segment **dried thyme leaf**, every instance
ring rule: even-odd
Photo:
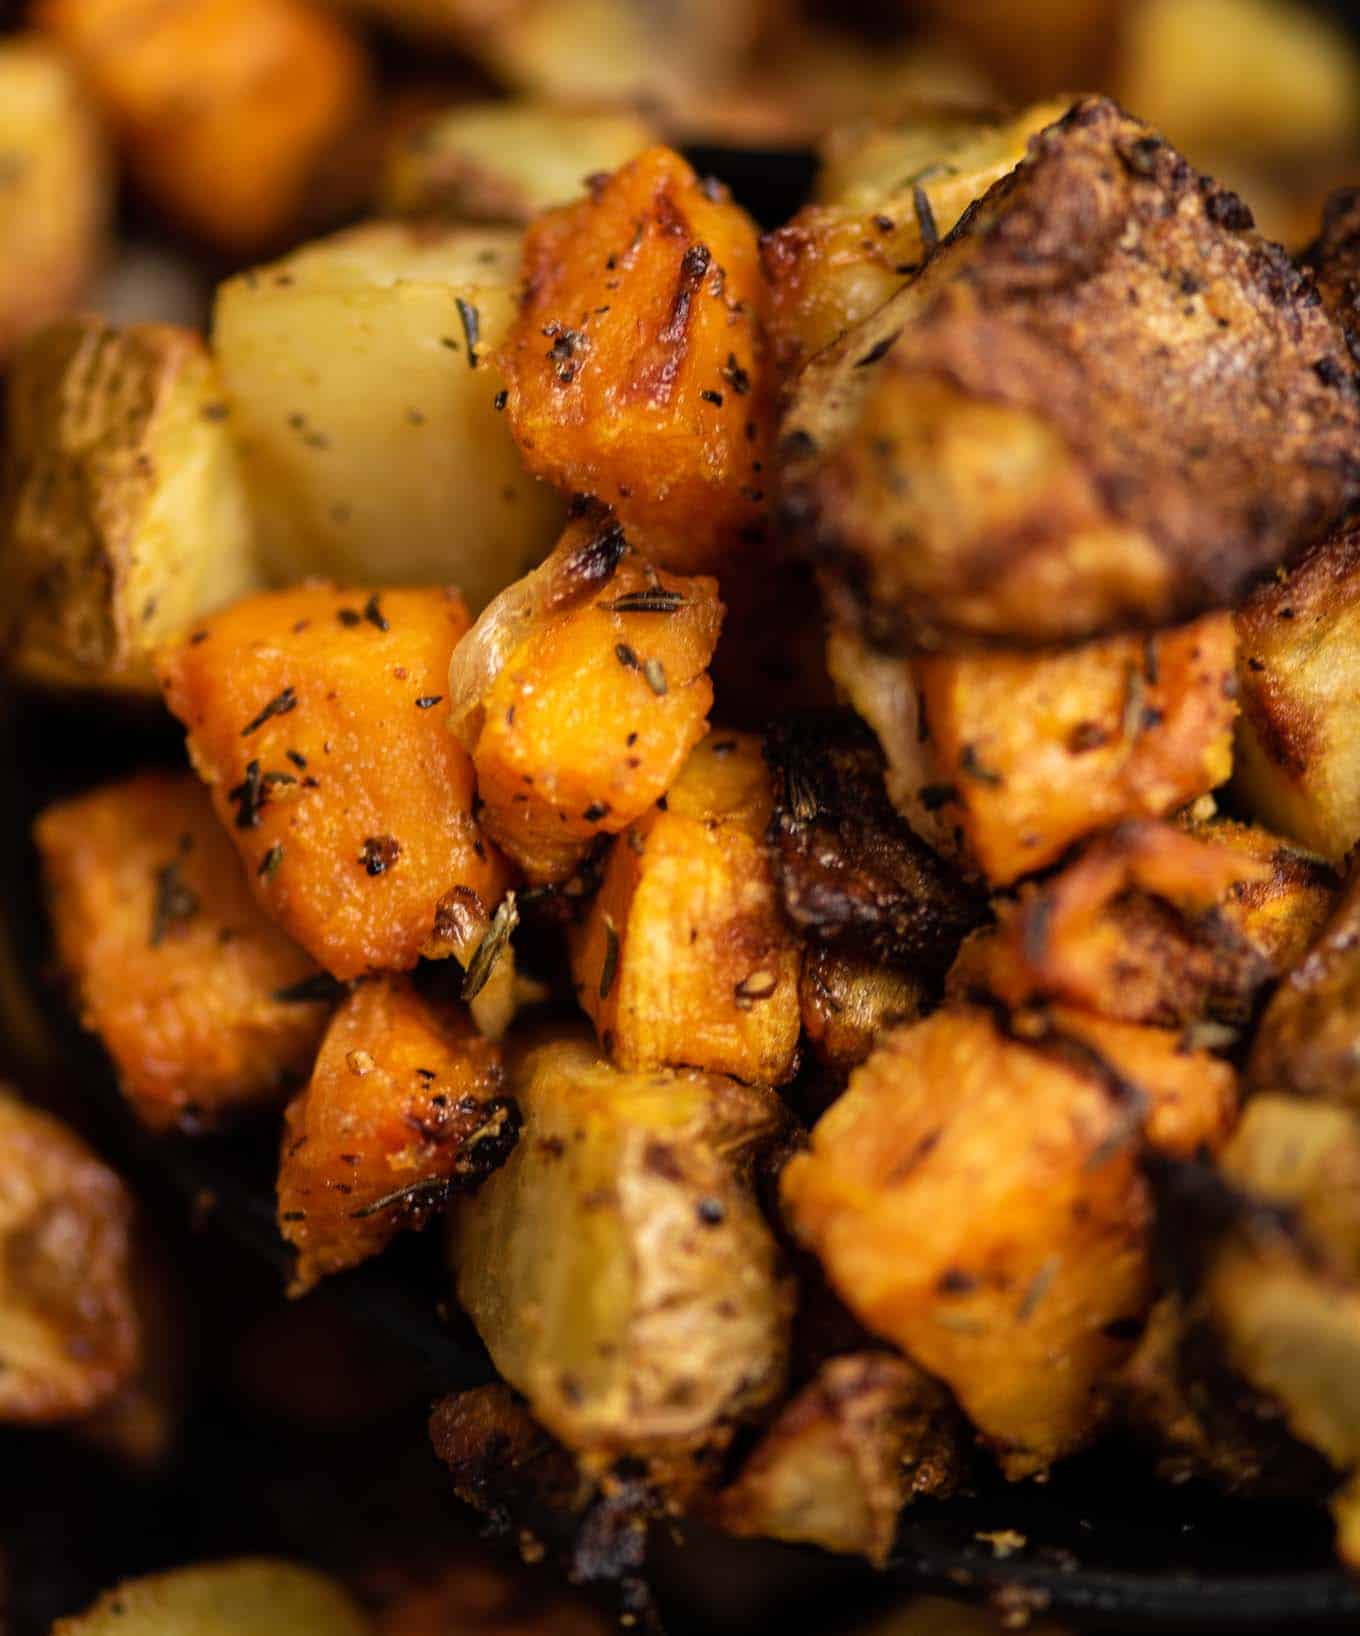
[[[473,955],[466,970],[461,990],[461,998],[468,1003],[482,991],[504,949],[519,923],[519,916],[515,891],[508,891],[495,913],[490,926]]]

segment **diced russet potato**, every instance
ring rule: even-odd
[[[50,1115],[24,1103],[8,1088],[0,1087],[0,1422],[37,1423],[77,1419],[102,1406],[131,1381],[139,1362],[141,1339],[130,1271],[132,1203],[120,1181],[72,1131]]]
[[[110,208],[110,163],[104,140],[86,94],[66,56],[37,35],[23,34],[0,40],[0,150],[6,157],[0,196],[0,241],[6,248],[0,271],[0,372],[7,366],[16,346],[29,332],[68,310],[86,291],[103,254],[106,221]]]
[[[585,191],[588,177],[616,169],[657,140],[654,125],[627,109],[580,109],[526,101],[465,103],[427,117],[394,139],[386,153],[380,199],[384,212],[401,216],[435,216],[447,220],[527,224],[541,211],[565,204]]]
[[[931,1008],[937,989],[936,982],[915,972],[811,943],[806,949],[799,981],[799,1003],[804,1036],[814,1056],[825,1066],[844,1073],[866,1059],[883,1033],[900,1024],[917,1020]]]
[[[754,1156],[786,1134],[789,1119],[770,1090],[693,1072],[623,1073],[599,1059],[592,1043],[574,1033],[546,1037],[510,1063],[509,1088],[524,1116],[520,1141],[504,1166],[453,1208],[451,1250],[457,1291],[504,1380],[524,1395],[536,1420],[586,1461],[700,1449],[776,1398],[784,1383],[791,1311],[775,1245],[747,1181]]]
[[[899,1513],[915,1497],[949,1493],[959,1480],[963,1458],[960,1418],[946,1391],[908,1361],[885,1352],[868,1351],[829,1359],[783,1409],[714,1504],[715,1519],[725,1530],[743,1537],[767,1537],[865,1556],[878,1567],[885,1563],[895,1543]]]
[[[357,201],[347,158],[367,101],[365,58],[345,27],[323,7],[293,0],[39,0],[36,22],[70,54],[119,144],[129,172],[150,201],[186,229],[232,255],[265,249],[315,217],[322,200],[341,210]]]
[[[331,1006],[314,963],[272,923],[252,897],[242,865],[199,780],[188,772],[143,774],[49,807],[39,818],[34,832],[48,890],[58,962],[71,982],[84,1025],[97,1033],[115,1066],[121,1088],[142,1122],[155,1129],[202,1129],[242,1109],[280,1100],[309,1067]]]
[[[32,336],[16,355],[7,384],[8,439],[3,501],[4,561],[13,591],[7,640],[10,668],[23,680],[41,684],[155,694],[150,651],[189,621],[263,585],[251,520],[215,366],[197,334],[172,325],[138,324],[121,331],[93,317],[63,319]]]
[[[758,736],[715,730],[694,750],[669,793],[614,842],[600,887],[583,922],[571,932],[572,970],[579,1002],[591,1019],[606,1055],[627,1071],[683,1065],[760,1084],[783,1084],[794,1072],[800,1025],[799,985],[802,945],[782,916],[764,838],[772,813],[772,781]]]
[[[279,1232],[298,1254],[290,1293],[302,1294],[323,1276],[354,1265],[381,1250],[402,1228],[423,1226],[457,1190],[473,1187],[505,1158],[516,1140],[519,1119],[513,1103],[503,1095],[499,1048],[479,1035],[466,1013],[426,1002],[405,977],[380,977],[359,983],[333,1016],[308,1084],[287,1109],[278,1176]]]
[[[1343,530],[1306,554],[1296,567],[1265,582],[1250,595],[1236,616],[1241,711],[1234,780],[1242,805],[1265,823],[1331,859],[1340,860],[1360,836],[1360,757],[1354,753],[1360,731],[1360,530]]]
[[[278,577],[289,580],[319,574],[362,583],[456,583],[474,611],[546,553],[560,524],[561,506],[555,494],[527,474],[497,403],[503,387],[492,355],[512,322],[519,239],[510,229],[367,223],[302,247],[281,261],[231,278],[218,290],[212,337],[250,490],[265,559]]]
[[[507,417],[529,468],[567,491],[588,493],[613,509],[635,545],[659,566],[681,573],[727,571],[761,538],[770,466],[772,387],[763,331],[766,297],[754,223],[715,185],[703,183],[671,149],[653,146],[609,176],[596,179],[587,198],[540,217],[525,234],[521,309],[497,357],[508,387]]]
[[[231,1560],[184,1568],[122,1583],[98,1598],[85,1612],[58,1620],[51,1636],[373,1636],[371,1623],[340,1583],[308,1567],[264,1558]]]
[[[861,1321],[949,1385],[1010,1476],[1026,1476],[1089,1440],[1103,1419],[1102,1385],[1126,1353],[1152,1296],[1146,1237],[1151,1209],[1138,1163],[1144,1140],[1162,1152],[1189,1153],[1223,1138],[1233,1111],[1233,1070],[1202,1053],[1183,1050],[1179,1036],[1067,1012],[1016,1014],[1006,1031],[988,1011],[950,1009],[887,1035],[813,1131],[811,1150],[789,1161],[781,1188],[791,1226],[819,1257],[836,1291]]]
[[[511,878],[506,864],[476,825],[472,764],[447,724],[448,665],[454,646],[469,624],[459,595],[442,589],[348,590],[312,583],[247,599],[191,630],[156,656],[167,704],[186,727],[190,754],[243,861],[257,900],[323,968],[344,981],[375,970],[409,970],[421,956],[455,956],[466,965],[487,932]]]
[[[714,579],[663,574],[628,548],[617,525],[592,512],[572,524],[547,562],[492,603],[456,652],[448,683],[454,724],[476,767],[481,824],[535,884],[565,880],[597,839],[623,830],[669,790],[705,729],[713,695],[708,670],[724,612]]]

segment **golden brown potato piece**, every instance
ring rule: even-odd
[[[1233,1070],[1202,1053],[1182,1052],[1177,1035],[1067,1013],[1018,1013],[1006,1029],[987,1011],[945,1011],[887,1036],[814,1129],[810,1153],[796,1156],[783,1172],[782,1195],[793,1228],[820,1258],[837,1292],[861,1321],[946,1382],[1013,1478],[1033,1472],[1089,1439],[1102,1420],[1101,1386],[1124,1354],[1151,1296],[1146,1240],[1150,1206],[1137,1161],[1143,1138],[1160,1150],[1187,1153],[1224,1135],[1233,1105]]]
[[[95,318],[70,318],[38,332],[19,350],[7,383],[8,440],[2,519],[8,535],[4,558],[12,589],[7,640],[11,668],[22,678],[36,683],[155,694],[150,652],[189,621],[262,586],[252,523],[216,369],[200,338],[192,331],[165,324],[139,324],[120,331]]]
[[[1354,497],[1360,409],[1342,336],[1282,249],[1250,232],[1251,214],[1236,196],[1199,177],[1152,132],[1103,99],[1087,99],[1036,138],[1024,163],[989,191],[908,286],[804,369],[781,425],[783,512],[807,554],[835,578],[843,611],[873,644],[935,648],[987,641],[1027,647],[1167,624],[1228,603],[1261,570],[1317,537]]]
[[[37,35],[18,35],[0,41],[0,152],[5,154],[4,179],[0,187],[0,241],[6,248],[0,271],[0,371],[6,367],[15,348],[25,335],[69,309],[87,288],[101,257],[110,202],[110,165],[103,138],[86,95],[66,57]]]
[[[131,1202],[118,1178],[64,1125],[0,1087],[0,1422],[46,1422],[80,1418],[107,1402],[132,1379],[138,1365],[141,1340],[130,1276]]]
[[[453,724],[475,765],[482,825],[535,883],[567,878],[598,836],[619,833],[666,793],[705,729],[713,695],[708,670],[723,615],[715,580],[661,574],[628,548],[618,526],[593,511],[571,525],[547,563],[497,597],[456,650],[448,678]]]
[[[1266,833],[1235,824],[1212,824],[1192,835],[1169,824],[1131,820],[1089,843],[1074,860],[1042,882],[1023,884],[1015,900],[996,902],[997,926],[971,938],[949,976],[954,995],[990,994],[1014,1006],[1038,1000],[1056,1001],[1124,1021],[1171,1027],[1211,1019],[1236,1028],[1249,1022],[1262,987],[1289,969],[1320,925],[1331,903],[1335,879],[1330,869]]]
[[[309,958],[273,925],[253,899],[237,854],[218,822],[206,792],[192,774],[143,774],[51,807],[38,818],[34,833],[49,891],[57,958],[74,987],[83,1023],[99,1035],[115,1066],[122,1089],[141,1120],[152,1128],[199,1130],[245,1107],[282,1099],[292,1081],[307,1073],[334,995]]]
[[[566,204],[585,191],[588,177],[616,169],[657,140],[654,126],[638,114],[622,109],[588,110],[525,101],[465,103],[425,117],[390,143],[385,159],[380,201],[384,214],[527,225],[540,211]]]
[[[545,1038],[511,1062],[509,1084],[525,1119],[521,1139],[505,1165],[453,1209],[451,1248],[457,1291],[503,1378],[525,1396],[535,1418],[577,1455],[590,1460],[699,1448],[778,1396],[786,1368],[790,1311],[774,1242],[744,1178],[755,1151],[782,1136],[788,1119],[773,1092],[691,1072],[622,1073],[597,1058],[593,1045],[574,1033]]]
[[[762,327],[767,302],[754,225],[717,184],[702,183],[674,151],[654,146],[608,177],[596,178],[588,198],[539,218],[525,236],[521,311],[497,357],[508,384],[507,417],[529,468],[569,492],[587,492],[612,508],[638,548],[660,566],[681,573],[712,572],[739,560],[746,542],[761,531],[768,474],[772,395]]]
[[[1121,24],[1132,6],[1141,0],[1009,0],[1002,6],[995,0],[927,0],[923,9],[935,29],[967,49],[969,55],[1010,94],[1027,96],[1052,94],[1075,86],[1106,82],[1111,58],[1122,38]]]
[[[1360,320],[1360,187],[1342,187],[1331,193],[1323,205],[1321,229],[1299,259],[1312,271],[1324,304],[1342,329],[1353,356],[1360,339],[1355,339]]]
[[[190,754],[246,866],[257,899],[325,969],[344,981],[372,970],[408,970],[422,956],[456,955],[465,966],[485,935],[510,878],[505,863],[481,835],[475,819],[473,767],[447,725],[449,656],[469,623],[461,598],[445,589],[347,590],[315,583],[247,599],[196,628],[157,656],[157,669],[169,706],[187,728]]]
[[[936,238],[950,231],[968,206],[1024,157],[1029,138],[1067,112],[1068,99],[1037,103],[1011,119],[999,121],[982,109],[921,109],[892,123],[863,125],[832,132],[823,145],[824,164],[817,183],[817,200],[762,240],[762,255],[770,286],[770,335],[782,374],[791,376],[804,361],[870,315],[919,270]]]
[[[801,945],[782,917],[764,838],[772,813],[772,782],[759,737],[716,730],[693,751],[671,791],[614,843],[601,886],[584,920],[571,934],[572,969],[577,995],[608,1056],[625,1070],[686,1066],[762,1084],[782,1084],[794,1073],[800,1024],[799,991]]]
[[[959,1479],[963,1448],[958,1412],[944,1389],[909,1362],[887,1353],[871,1351],[834,1358],[789,1402],[714,1504],[718,1525],[736,1535],[814,1544],[830,1551],[862,1555],[882,1567],[895,1543],[898,1516],[905,1505],[918,1496],[948,1494]]]
[[[298,1253],[290,1294],[302,1295],[320,1279],[377,1254],[402,1228],[422,1228],[456,1190],[474,1187],[505,1158],[517,1139],[519,1120],[514,1103],[501,1094],[503,1078],[499,1048],[479,1035],[466,1014],[428,1004],[405,977],[380,977],[360,983],[334,1014],[309,1083],[287,1109],[278,1176],[278,1216],[281,1235]]]
[[[813,944],[806,948],[799,983],[799,1004],[804,1035],[813,1054],[825,1067],[844,1072],[867,1059],[882,1033],[903,1023],[915,1021],[929,1011],[936,996],[936,984],[915,973]]]
[[[1252,593],[1236,616],[1241,710],[1234,781],[1243,805],[1265,823],[1329,858],[1339,861],[1360,836],[1360,758],[1356,754],[1360,721],[1360,530],[1345,529],[1312,550],[1288,573],[1265,582]]]
[[[329,186],[336,208],[356,201],[336,151],[351,138],[364,111],[367,75],[363,55],[342,25],[323,8],[298,0],[40,0],[37,23],[69,52],[121,146],[129,170],[143,192],[178,223],[229,254],[247,254],[278,241],[314,215]]]

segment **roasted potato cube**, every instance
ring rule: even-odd
[[[0,1087],[0,1422],[47,1422],[78,1418],[106,1403],[131,1380],[138,1366],[141,1340],[130,1274],[131,1202],[118,1178],[63,1124]]]
[[[278,1177],[278,1216],[281,1235],[298,1253],[290,1294],[302,1295],[322,1277],[355,1265],[380,1251],[403,1228],[421,1229],[456,1190],[472,1187],[504,1160],[518,1136],[519,1118],[514,1103],[500,1094],[503,1076],[499,1048],[479,1035],[467,1015],[429,1005],[405,977],[380,977],[361,982],[333,1015],[309,1083],[287,1108]]]
[[[50,807],[38,818],[34,833],[50,895],[56,954],[75,991],[83,1023],[99,1035],[115,1066],[123,1092],[142,1121],[153,1129],[201,1129],[242,1108],[283,1099],[291,1082],[305,1075],[325,1025],[331,996],[310,959],[274,926],[253,899],[244,872],[201,784],[190,774],[144,774]]]
[[[409,970],[420,956],[456,955],[465,966],[486,934],[509,880],[506,864],[481,835],[474,817],[473,769],[441,711],[453,647],[469,624],[458,594],[436,588],[354,592],[315,583],[245,599],[157,655],[157,668],[169,707],[186,726],[191,756],[244,862],[257,899],[322,967],[344,981],[374,970]]]
[[[105,1593],[84,1613],[57,1621],[51,1636],[372,1636],[372,1625],[346,1591],[334,1580],[310,1568],[263,1558],[217,1562],[128,1581]]]
[[[963,1445],[958,1413],[945,1390],[909,1362],[887,1353],[871,1351],[830,1359],[785,1407],[714,1504],[718,1524],[735,1535],[815,1544],[829,1551],[863,1555],[881,1567],[894,1545],[899,1513],[914,1497],[949,1493],[958,1480]]]
[[[996,903],[997,925],[970,939],[949,977],[954,995],[990,994],[1014,1006],[1038,1000],[1056,1001],[1120,1020],[1172,1027],[1210,1019],[1238,1029],[1250,1021],[1262,988],[1288,970],[1319,927],[1331,903],[1335,878],[1326,866],[1259,830],[1231,823],[1211,823],[1192,835],[1173,825],[1145,821],[1128,821],[1088,844],[1076,859],[1042,882],[1022,884],[1016,899]]]
[[[1070,103],[1057,99],[1033,105],[1012,119],[997,121],[982,110],[923,110],[891,123],[858,125],[832,132],[823,145],[823,166],[817,183],[817,199],[762,241],[762,255],[770,285],[770,333],[780,368],[786,375],[881,306],[919,269],[938,236],[950,231],[968,206],[1024,157],[1029,137],[1061,117]]]
[[[486,102],[460,105],[427,117],[396,138],[386,154],[380,200],[385,213],[403,216],[433,216],[453,220],[526,225],[541,211],[568,203],[585,190],[589,177],[616,169],[656,140],[654,127],[637,114],[625,110],[569,108],[531,102]]]
[[[1265,823],[1333,860],[1340,860],[1360,836],[1360,760],[1353,752],[1360,726],[1360,530],[1347,529],[1311,550],[1292,571],[1265,582],[1248,598],[1236,616],[1241,711],[1233,782],[1243,804]]]
[[[503,1378],[524,1395],[536,1419],[577,1455],[588,1459],[701,1447],[730,1423],[770,1402],[783,1386],[791,1313],[774,1243],[744,1177],[756,1149],[779,1138],[788,1122],[778,1098],[768,1090],[691,1072],[621,1073],[600,1060],[589,1042],[571,1033],[537,1042],[512,1064],[508,1083],[525,1119],[521,1139],[505,1165],[453,1208],[451,1248],[457,1291]]]
[[[1087,99],[1034,139],[1025,161],[992,187],[910,284],[802,370],[781,424],[783,514],[805,553],[833,577],[844,615],[878,646],[940,648],[991,642],[1030,647],[1166,625],[1227,604],[1262,570],[1318,537],[1354,497],[1360,413],[1344,339],[1286,253],[1249,231],[1251,214],[1238,198],[1197,175],[1151,131],[1103,99]]]
[[[529,468],[569,492],[586,492],[613,508],[634,543],[657,565],[679,573],[713,572],[735,563],[764,522],[772,399],[762,326],[767,300],[753,222],[714,184],[702,183],[676,153],[654,146],[608,177],[594,179],[589,197],[539,218],[525,235],[521,308],[497,357],[507,382],[509,422]]]
[[[772,811],[772,782],[757,736],[716,731],[695,748],[671,791],[614,843],[601,886],[585,919],[571,934],[572,970],[578,997],[609,1057],[628,1071],[684,1065],[761,1084],[782,1084],[794,1073],[800,1024],[799,985],[802,946],[783,920],[764,839]]]
[[[667,792],[704,731],[713,695],[708,670],[723,615],[715,580],[664,575],[628,549],[618,526],[593,513],[572,524],[547,563],[500,595],[458,646],[449,674],[449,691],[454,724],[475,765],[482,824],[534,883],[567,879],[596,838],[622,831]]]
[[[1360,319],[1360,187],[1342,187],[1329,194],[1323,205],[1320,230],[1300,258],[1313,274],[1322,300],[1343,331],[1353,334]]]
[[[42,0],[35,9],[38,23],[70,54],[120,145],[130,173],[151,201],[192,232],[230,254],[250,254],[297,230],[330,188],[336,208],[357,202],[340,180],[353,167],[338,163],[337,150],[349,143],[366,109],[365,58],[342,24],[324,8],[294,0]]]
[[[72,318],[43,329],[20,349],[9,377],[5,498],[6,565],[13,589],[8,637],[10,666],[22,679],[41,683],[155,694],[150,651],[198,615],[211,612],[263,584],[247,500],[214,364],[197,334],[166,324],[139,324],[120,331],[94,318]]]
[[[29,332],[68,310],[88,287],[102,253],[110,199],[110,167],[101,132],[75,72],[65,56],[35,34],[0,39],[0,152],[5,154],[4,186],[0,188],[0,241],[6,248],[0,271],[0,373],[6,368],[16,346]]]
[[[917,1020],[931,1009],[937,985],[915,973],[813,944],[806,949],[799,981],[799,1004],[804,1035],[813,1054],[824,1066],[844,1073],[869,1057],[880,1036],[895,1026]]]
[[[213,344],[229,400],[266,560],[279,577],[291,580],[318,573],[363,582],[457,583],[474,611],[547,552],[561,518],[556,496],[528,475],[496,405],[502,382],[491,358],[512,319],[518,240],[510,230],[369,223],[302,247],[278,263],[233,277],[219,288],[213,323]]]
[[[782,1175],[782,1195],[793,1230],[816,1252],[837,1292],[861,1321],[950,1386],[1011,1477],[1032,1473],[1090,1438],[1102,1419],[1101,1387],[1127,1350],[1124,1334],[1143,1316],[1151,1295],[1146,1238],[1150,1209],[1139,1167],[1141,1143],[1184,1153],[1222,1137],[1232,1113],[1233,1070],[1202,1053],[1182,1052],[1178,1036],[1065,1012],[1017,1014],[1006,1030],[985,1010],[945,1011],[888,1035],[813,1130],[810,1152],[793,1157]]]

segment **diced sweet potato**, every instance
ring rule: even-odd
[[[503,1095],[500,1049],[480,1036],[465,1013],[432,1007],[404,977],[381,977],[360,983],[336,1012],[320,1050],[310,1082],[288,1107],[278,1177],[279,1231],[299,1254],[290,1293],[302,1294],[322,1277],[356,1264],[381,1250],[403,1227],[421,1228],[455,1191],[476,1185],[507,1156],[518,1135],[519,1119],[514,1103]]]
[[[508,384],[507,414],[529,468],[570,492],[587,492],[610,506],[647,557],[676,572],[713,572],[741,554],[744,535],[761,528],[768,471],[772,397],[762,331],[765,295],[754,224],[717,187],[702,183],[674,151],[655,146],[595,185],[589,198],[541,217],[527,232],[523,264],[525,287],[519,317],[497,357]]]
[[[618,527],[593,515],[572,525],[546,564],[493,601],[456,653],[449,688],[456,729],[474,760],[483,827],[537,884],[566,879],[597,837],[624,829],[668,790],[706,726],[713,693],[707,670],[723,615],[715,580],[661,574],[626,547]]]
[[[572,932],[572,968],[578,996],[608,1055],[626,1070],[685,1065],[766,1085],[782,1083],[793,1074],[798,1037],[801,946],[781,915],[764,839],[772,811],[772,782],[758,737],[716,731],[695,749],[670,793],[615,842],[598,892],[583,923]]]
[[[783,1199],[796,1233],[817,1252],[836,1290],[861,1320],[948,1384],[1012,1477],[1034,1472],[1089,1438],[1101,1421],[1100,1386],[1125,1353],[1152,1294],[1146,1242],[1150,1206],[1137,1161],[1142,1142],[1182,1154],[1222,1138],[1232,1113],[1233,1070],[1200,1053],[1182,1051],[1176,1034],[1111,1023],[1069,1012],[1016,1014],[1007,1028],[986,1011],[945,1011],[887,1036],[814,1129],[810,1153],[795,1156],[783,1173]]]
[[[473,814],[473,767],[448,726],[445,704],[451,651],[469,623],[459,596],[440,589],[354,590],[311,584],[247,599],[194,628],[155,659],[168,705],[186,726],[192,760],[211,789],[215,809],[243,856],[257,899],[326,970],[346,981],[372,970],[409,969],[421,955],[455,955],[466,964],[485,933],[509,880],[505,863],[482,837]]]
[[[292,1080],[305,1074],[325,1025],[329,997],[311,960],[274,926],[252,898],[240,861],[193,774],[145,774],[51,807],[38,818],[34,833],[49,890],[57,956],[75,988],[85,1026],[97,1032],[113,1061],[124,1093],[143,1122],[155,1128],[200,1128],[236,1110],[281,1098]]]
[[[910,971],[812,944],[806,949],[798,987],[802,1025],[809,1047],[821,1063],[843,1073],[868,1058],[880,1036],[892,1027],[919,1019],[930,1007],[937,985]]]
[[[302,0],[41,0],[37,20],[72,56],[122,146],[131,173],[152,200],[182,224],[228,252],[248,253],[292,231],[316,204],[327,162],[353,130],[364,108],[366,72],[363,55],[337,17]],[[334,190],[342,167],[328,178]]]
[[[140,1335],[129,1273],[131,1202],[118,1178],[64,1125],[0,1087],[0,1422],[43,1422],[76,1418],[104,1404],[133,1377],[139,1359]]]

